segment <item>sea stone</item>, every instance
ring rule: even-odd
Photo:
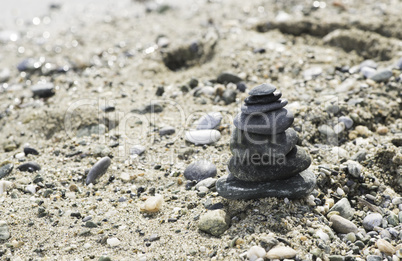
[[[385,69],[387,70],[380,71],[371,76],[370,79],[371,79],[376,82],[384,82],[391,78],[393,74],[391,70]]]
[[[348,220],[338,215],[332,215],[330,218],[331,223],[332,221],[332,228],[337,232],[343,234],[347,234],[351,232],[356,233],[358,230],[357,226],[355,224]]]
[[[41,170],[41,168],[39,164],[35,162],[31,161],[33,162],[27,162],[22,164],[17,167],[18,170],[25,172],[27,171],[28,172],[33,172]]]
[[[88,185],[91,183],[95,183],[95,180],[104,174],[107,170],[111,163],[111,159],[109,157],[105,157],[101,159],[96,163],[94,165],[90,170],[87,176],[86,181],[86,185]]]
[[[47,98],[53,96],[55,93],[54,87],[53,83],[40,83],[31,87],[31,90],[33,94],[33,96],[36,96],[42,98]]]
[[[244,100],[245,104],[265,104],[273,102],[278,100],[282,95],[282,93],[278,91],[275,92],[269,95],[259,96],[250,96],[248,97]]]
[[[285,99],[279,99],[279,100],[266,104],[246,104],[242,105],[241,110],[243,113],[248,114],[256,113],[261,112],[265,112],[277,110],[284,107],[288,104],[288,101]]]
[[[370,231],[377,227],[381,226],[382,222],[382,215],[378,213],[371,213],[364,218],[362,223],[364,228],[368,231]]]
[[[239,129],[235,128],[232,134],[230,142],[230,148],[233,153],[237,153],[238,156],[242,158],[245,156],[244,153],[248,153],[250,156],[255,154],[262,155],[268,153],[272,155],[285,155],[289,153],[296,145],[298,139],[297,134],[295,130],[291,128],[287,129],[285,132],[272,135],[265,135],[249,133]]]
[[[217,191],[219,195],[228,199],[254,199],[268,197],[284,197],[293,199],[298,198],[302,198],[310,194],[310,193],[314,188],[316,184],[316,178],[313,172],[306,170],[286,180],[278,180],[267,182],[248,182],[239,180],[230,175],[218,179],[216,186]]]
[[[7,162],[0,164],[0,179],[1,179],[9,175],[12,171],[14,167],[15,166],[11,163]]]
[[[8,224],[7,225],[6,221],[1,220],[0,223],[0,240],[6,240],[10,238],[10,234]]]
[[[275,92],[276,88],[274,85],[264,83],[264,84],[259,85],[253,88],[249,93],[250,96],[262,96],[269,95]]]
[[[289,247],[285,246],[277,246],[268,251],[267,255],[266,253],[266,258],[271,259],[288,259],[293,258],[297,255],[297,251]]]
[[[349,220],[350,220],[353,218],[355,210],[354,212],[354,210],[351,206],[347,198],[343,198],[337,202],[330,210],[331,211],[337,211],[343,217]]]
[[[210,144],[218,141],[221,137],[221,135],[219,131],[215,130],[193,130],[185,133],[185,139],[190,142],[199,145]]]
[[[215,177],[217,173],[217,169],[215,165],[207,160],[200,160],[190,164],[185,170],[184,173],[185,178],[189,180],[195,180],[198,182],[205,179],[213,177]]]
[[[234,121],[234,125],[238,128],[248,132],[259,134],[267,135],[271,135],[283,132],[291,126],[294,120],[293,113],[285,108],[281,108],[281,109],[273,111],[263,113],[259,113],[249,114],[240,113],[235,117]]]
[[[221,113],[219,112],[212,112],[203,116],[197,121],[197,125],[196,129],[198,130],[209,129],[214,129],[218,128],[221,122],[222,118],[223,118]]]
[[[198,226],[200,230],[201,230],[210,234],[214,236],[219,236],[225,232],[229,227],[230,223],[230,218],[226,213],[225,211],[221,209],[216,209],[218,210],[207,211],[205,214],[201,215]]]
[[[287,179],[308,168],[311,163],[311,159],[307,152],[300,147],[296,146],[288,155],[277,157],[271,155],[268,157],[257,157],[249,159],[245,158],[238,158],[236,154],[230,159],[228,167],[229,170],[237,179],[247,181],[254,181],[256,182],[261,181],[280,180]]]

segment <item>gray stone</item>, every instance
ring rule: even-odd
[[[294,120],[294,114],[285,108],[281,108],[281,109],[264,113],[250,114],[239,113],[234,120],[234,124],[236,127],[245,131],[258,134],[271,135],[283,132],[291,126]]]
[[[35,58],[27,58],[29,59],[25,59],[17,65],[17,69],[20,71],[27,71],[32,72],[39,69],[43,65],[44,61],[44,59],[40,58],[39,59]]]
[[[130,155],[140,155],[145,152],[146,149],[145,146],[139,145],[135,145],[131,147],[130,150]]]
[[[215,130],[193,130],[185,133],[185,139],[188,141],[197,145],[201,145],[214,143],[218,141],[221,137],[221,135],[219,131]]]
[[[241,81],[242,81],[242,79],[236,75],[235,75],[231,73],[221,73],[217,78],[217,82],[222,84],[231,83],[237,83]]]
[[[255,87],[251,90],[250,89],[249,95],[252,96],[262,96],[269,95],[275,92],[276,91],[276,87],[274,85],[265,83],[260,85],[259,85]]]
[[[39,164],[35,162],[31,161],[33,162],[27,162],[22,164],[17,167],[17,169],[23,172],[35,172],[41,170],[41,168]]]
[[[237,92],[234,90],[230,89],[226,89],[223,93],[222,95],[222,99],[225,103],[227,105],[232,103],[236,101]]]
[[[330,261],[343,261],[344,259],[344,257],[339,255],[331,255],[328,257]]]
[[[282,96],[282,93],[278,91],[275,92],[269,95],[261,96],[250,96],[248,97],[243,101],[247,104],[265,104],[276,101]]]
[[[107,170],[111,163],[111,159],[109,157],[105,157],[101,159],[96,163],[94,165],[90,170],[87,176],[86,181],[86,185],[88,185],[91,183],[95,183],[96,179],[103,175]]]
[[[332,221],[332,228],[337,232],[342,234],[346,234],[351,233],[349,232],[357,233],[358,229],[356,225],[350,221],[338,215],[332,215],[330,218],[331,223]]]
[[[215,178],[210,177],[205,179],[204,179],[198,182],[195,186],[195,187],[197,190],[201,187],[211,188],[215,186],[217,179]]]
[[[110,257],[106,256],[102,256],[97,260],[100,261],[112,261],[112,259]]]
[[[393,75],[391,70],[385,69],[387,70],[380,71],[375,74],[369,78],[376,82],[382,82],[386,81],[390,78],[393,76],[391,75]]]
[[[214,236],[219,236],[221,235],[229,228],[230,224],[230,218],[226,213],[225,211],[221,209],[216,209],[218,210],[207,211],[205,214],[201,215],[198,225],[199,229],[210,234]]]
[[[376,69],[374,69],[370,67],[363,67],[363,69],[362,67],[360,71],[364,76],[366,78],[370,78],[374,75],[376,74]]]
[[[350,220],[353,218],[355,210],[352,208],[347,198],[343,198],[337,202],[330,210],[331,213],[331,211],[335,211],[339,212],[340,216],[341,216],[349,220]]]
[[[280,100],[276,101],[266,104],[246,104],[242,105],[241,110],[243,113],[248,114],[263,112],[265,112],[277,110],[284,107],[288,104],[288,101],[285,99],[278,99]]]
[[[159,113],[163,111],[163,106],[157,103],[152,103],[148,104],[139,109],[134,109],[130,112],[140,113],[138,114],[155,113]]]
[[[218,128],[221,122],[222,118],[223,118],[221,113],[219,112],[212,112],[203,116],[197,121],[197,125],[196,129],[198,130],[209,129],[214,129]]]
[[[394,226],[394,227],[399,225],[399,220],[397,215],[392,212],[390,212],[390,214],[387,219],[388,223],[393,226]]]
[[[396,206],[400,204],[402,204],[402,197],[396,197],[392,199],[392,204]]]
[[[346,162],[349,174],[351,174],[353,177],[358,178],[360,175],[363,168],[363,166],[359,163],[355,161],[349,160]]]
[[[314,67],[307,69],[303,72],[303,76],[306,80],[310,80],[317,77],[322,74],[323,70],[321,67],[315,66],[317,67]]]
[[[159,131],[159,134],[160,136],[171,135],[175,133],[175,128],[171,126],[164,126],[166,127],[162,127]]]
[[[0,165],[0,179],[1,179],[9,175],[12,171],[14,167],[15,166],[11,163],[6,162]]]
[[[40,83],[31,87],[31,91],[32,91],[34,97],[45,98],[47,98],[52,96],[55,94],[54,87],[53,83]]]
[[[231,174],[239,180],[248,181],[266,181],[287,179],[298,174],[300,172],[308,168],[311,163],[311,158],[303,148],[296,146],[292,151],[285,156],[280,154],[278,158],[272,155],[267,156],[265,155],[258,155],[258,158],[238,158],[236,154],[229,160],[228,168]]]
[[[392,237],[389,231],[385,229],[381,230],[380,234],[379,234],[381,238],[387,238],[391,239]]]
[[[397,61],[396,65],[397,69],[402,70],[402,58],[401,58]]]
[[[381,256],[373,255],[368,255],[366,260],[369,261],[381,261],[383,260]]]
[[[235,128],[231,135],[230,146],[232,153],[237,154],[237,156],[242,158],[246,156],[245,153],[248,153],[249,156],[256,155],[263,155],[268,153],[272,155],[285,155],[289,153],[296,145],[298,139],[296,131],[292,128],[288,128],[285,132],[273,135],[265,135],[249,133],[239,129]]]
[[[368,215],[364,218],[362,223],[364,228],[369,231],[373,230],[375,228],[373,227],[377,227],[381,226],[382,222],[382,215],[378,213],[373,213]]]
[[[338,121],[341,122],[343,122],[344,123],[346,128],[349,129],[352,127],[354,122],[353,121],[350,117],[346,116],[342,116],[340,117],[339,117]]]
[[[316,178],[313,172],[306,170],[287,180],[278,180],[267,182],[247,182],[236,179],[232,174],[218,179],[216,186],[217,191],[220,196],[230,199],[254,199],[268,197],[302,198],[310,194],[310,193],[314,188],[316,184]]]
[[[366,60],[361,63],[360,62],[359,68],[361,69],[365,67],[367,67],[371,68],[376,69],[378,65],[374,60],[373,60],[370,59]]]
[[[8,226],[6,222],[4,221],[0,221],[0,239],[2,240],[6,240],[10,238],[10,234]]]
[[[217,169],[215,165],[207,160],[200,160],[190,164],[185,170],[184,173],[185,178],[189,180],[195,180],[198,182],[205,179],[212,177],[215,177],[217,173]]]
[[[103,135],[106,131],[106,126],[103,124],[94,124],[90,125],[84,126],[77,130],[77,137],[90,136],[93,134],[98,135]]]

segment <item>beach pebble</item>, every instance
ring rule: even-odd
[[[265,257],[266,253],[265,249],[261,247],[257,246],[252,246],[247,252],[247,256],[248,260],[253,261],[255,261],[260,258],[263,259]]]
[[[24,147],[24,152],[25,156],[29,155],[30,154],[35,155],[39,155],[39,152],[35,149],[31,147]]]
[[[367,60],[366,60],[361,63],[360,62],[359,69],[365,68],[363,67],[367,67],[371,68],[376,69],[378,65],[374,60],[369,59]]]
[[[25,187],[25,191],[32,194],[35,194],[36,192],[37,185],[34,184],[30,184]]]
[[[193,130],[191,131],[187,131],[185,134],[185,139],[188,141],[197,145],[201,145],[214,143],[218,141],[221,137],[221,135],[219,131],[215,130]]]
[[[293,258],[297,255],[297,251],[289,247],[283,246],[277,246],[268,251],[267,255],[266,253],[266,258],[271,259],[278,259]]]
[[[34,58],[31,58],[25,59],[22,61],[17,65],[17,69],[20,71],[34,71],[40,68],[43,64],[45,60],[44,57],[42,57],[38,59]]]
[[[230,218],[226,213],[225,211],[221,209],[217,209],[217,210],[208,211],[202,215],[201,216],[198,225],[199,229],[214,236],[219,236],[225,232],[229,227],[230,223]]]
[[[0,72],[0,83],[8,81],[11,75],[11,73],[9,69],[7,68],[3,68],[5,69],[1,69]]]
[[[247,85],[243,82],[238,82],[237,84],[236,82],[236,87],[238,91],[243,92],[245,92],[247,88]]]
[[[164,127],[159,130],[159,134],[160,136],[171,135],[175,133],[175,128],[171,126],[166,126]]]
[[[351,206],[347,198],[343,198],[337,202],[329,211],[335,211],[339,212],[339,215],[349,220],[351,220],[353,217],[355,211],[354,210]]]
[[[92,183],[95,183],[95,180],[104,174],[107,170],[111,163],[111,159],[109,157],[105,157],[101,159],[96,163],[94,165],[90,170],[87,176],[86,181],[86,185],[88,185]]]
[[[9,175],[12,171],[14,167],[13,163],[5,162],[0,165],[0,179],[1,179]]]
[[[110,257],[106,256],[102,256],[97,260],[100,261],[112,261],[112,259]]]
[[[210,129],[214,129],[218,128],[221,122],[222,118],[223,118],[221,113],[219,112],[212,112],[203,116],[197,121],[197,125],[196,129],[199,130]]]
[[[195,180],[198,182],[205,179],[212,177],[215,177],[217,173],[217,169],[215,165],[207,160],[200,160],[190,164],[185,170],[184,173],[185,178],[189,180]]]
[[[329,235],[322,230],[320,229],[316,231],[315,236],[316,236],[325,242],[329,241],[330,239]]]
[[[223,102],[224,101],[226,105],[230,104],[236,101],[237,93],[235,90],[230,89],[226,89],[223,93],[221,98],[222,98]]]
[[[333,129],[335,134],[337,135],[341,133],[345,130],[345,124],[343,122],[339,122],[339,123],[335,125]]]
[[[217,179],[215,178],[209,177],[211,178],[207,178],[198,182],[195,186],[195,187],[198,191],[198,188],[203,186],[204,187],[209,188],[207,189],[214,187],[216,183]]]
[[[382,222],[382,215],[378,213],[373,213],[369,214],[364,218],[362,223],[364,228],[369,231],[373,230],[375,226],[376,227],[377,227],[381,226]]]
[[[37,84],[32,86],[31,89],[32,92],[34,97],[45,98],[47,98],[53,96],[55,93],[54,87],[53,83],[39,83]]]
[[[383,239],[378,239],[376,243],[377,248],[382,252],[385,253],[389,255],[393,255],[396,251],[395,247],[392,244],[387,241]]]
[[[360,71],[364,76],[365,78],[369,78],[376,74],[376,69],[369,67],[363,67],[363,69],[362,67]]]
[[[378,72],[371,76],[370,79],[376,82],[382,82],[386,81],[390,78],[393,76],[391,75],[393,75],[391,70],[386,69]]]
[[[108,238],[107,240],[107,244],[112,247],[113,247],[117,246],[121,244],[121,241],[119,239],[115,238]]]
[[[400,204],[402,204],[402,197],[396,197],[392,199],[392,204],[396,206]]]
[[[1,180],[0,183],[0,195],[1,195],[7,191],[11,186],[12,188],[13,183],[11,181],[7,181]]]
[[[357,226],[355,224],[348,220],[338,215],[332,215],[330,218],[330,222],[332,222],[332,227],[335,231],[339,233],[346,234],[352,232],[356,233],[358,230]]]
[[[360,175],[363,168],[363,166],[359,163],[355,161],[349,160],[346,162],[349,174],[351,174],[353,177],[358,178]]]
[[[41,170],[41,168],[39,164],[35,162],[27,162],[18,166],[17,169],[23,172],[33,172]]]
[[[0,239],[2,240],[6,240],[10,238],[10,234],[8,224],[7,225],[6,221],[0,221]]]
[[[140,155],[145,152],[146,149],[145,146],[139,145],[135,145],[131,147],[130,150],[130,155]]]
[[[315,66],[317,67],[314,67],[307,69],[303,72],[303,76],[305,80],[310,80],[317,77],[322,74],[323,70],[322,67],[321,67]]]
[[[260,96],[269,95],[275,92],[276,91],[276,87],[274,85],[265,83],[260,85],[259,85],[255,87],[251,90],[250,89],[249,95],[254,96]]]
[[[339,117],[338,121],[344,123],[344,124],[346,128],[346,129],[350,129],[353,125],[354,122],[353,121],[350,117],[346,116],[342,116],[340,117]]]
[[[222,84],[229,83],[235,83],[235,84],[243,80],[238,76],[234,74],[225,72],[223,73],[221,73],[217,78],[217,82]]]
[[[161,209],[164,199],[163,201],[163,196],[158,194],[158,195],[153,196],[148,198],[141,207],[140,210],[143,212],[149,213],[153,213],[157,212]]]

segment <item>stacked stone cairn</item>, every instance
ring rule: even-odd
[[[308,170],[311,163],[311,159],[308,153],[302,148],[296,145],[298,139],[296,131],[290,127],[294,120],[293,113],[284,108],[289,101],[281,98],[282,94],[276,90],[275,86],[268,84],[262,84],[252,89],[249,93],[250,96],[245,99],[245,104],[241,107],[241,111],[234,119],[235,128],[231,137],[230,148],[233,155],[228,164],[229,175],[219,179],[216,186],[218,193],[222,196],[229,199],[251,199],[269,197],[301,198],[307,195],[314,189],[316,182],[315,174]]]

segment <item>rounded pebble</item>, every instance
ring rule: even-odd
[[[164,200],[163,199],[162,195],[158,195],[160,194],[150,197],[145,201],[140,210],[143,212],[149,213],[153,213],[158,212],[161,208]]]
[[[283,246],[278,246],[268,251],[268,252],[266,255],[267,258],[272,259],[278,259],[293,258],[297,255],[297,251],[289,247]]]
[[[24,172],[33,172],[41,170],[41,168],[39,164],[35,162],[26,162],[28,163],[24,163],[18,166],[17,169]]]
[[[94,165],[90,170],[87,176],[86,181],[86,185],[88,185],[95,182],[96,180],[106,172],[111,163],[111,159],[109,157],[105,157],[101,159],[96,163]]]
[[[195,180],[198,182],[205,179],[212,177],[215,177],[217,173],[217,169],[215,165],[207,160],[200,160],[190,164],[185,170],[184,173],[185,178],[189,180]]]
[[[260,258],[264,258],[266,254],[266,252],[264,248],[257,246],[252,246],[247,252],[247,256],[248,260],[253,261],[255,261]]]
[[[190,131],[185,132],[185,139],[188,141],[197,145],[202,145],[214,143],[220,140],[221,136],[220,132],[216,130],[194,130]]]
[[[332,221],[332,227],[335,231],[339,233],[346,234],[352,232],[357,233],[358,229],[356,225],[350,221],[338,215],[333,215],[330,218],[331,223]]]
[[[209,211],[208,211],[201,216],[198,225],[199,229],[210,234],[214,236],[219,236],[225,232],[229,227],[230,223],[230,219],[229,217],[224,210],[220,209]]]
[[[363,220],[363,226],[366,230],[370,231],[374,229],[374,227],[378,227],[381,226],[382,222],[382,215],[378,213],[374,213],[367,215]]]
[[[219,112],[212,112],[203,116],[197,121],[197,125],[196,129],[199,130],[210,129],[214,129],[218,128],[221,122],[222,118],[223,118],[221,113]]]

